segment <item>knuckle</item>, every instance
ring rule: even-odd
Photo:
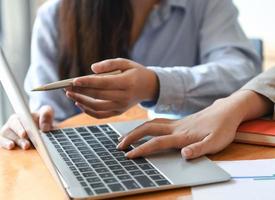
[[[152,142],[158,147],[162,147],[163,145],[163,139],[162,141],[161,137],[156,137],[152,139]]]
[[[114,59],[108,59],[106,62],[107,65],[114,65],[118,58]]]
[[[141,126],[145,129],[147,129],[151,127],[152,123],[151,121],[147,121]]]
[[[113,60],[119,62],[125,62],[125,59],[120,57],[117,58]]]

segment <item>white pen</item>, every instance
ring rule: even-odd
[[[36,88],[32,89],[32,91],[42,91],[53,90],[63,88],[65,88],[73,85],[73,80],[81,77],[74,77],[76,78],[72,78],[59,81],[50,83],[45,85],[40,86]],[[117,71],[107,72],[108,73],[93,74],[85,76],[81,76],[83,77],[96,76],[100,76],[113,75],[120,74],[121,72],[121,70],[115,70]]]

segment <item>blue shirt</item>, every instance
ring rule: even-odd
[[[253,77],[260,72],[260,59],[243,32],[238,22],[238,12],[231,0],[163,0],[152,10],[138,39],[131,50],[131,59],[155,71],[160,83],[158,102],[143,102],[142,105],[155,113],[163,113],[183,116],[200,110],[208,106],[215,100],[226,96],[238,89]],[[32,93],[28,91],[35,87],[47,83],[58,80],[58,30],[57,26],[58,18],[57,12],[61,0],[51,0],[44,4],[39,10],[33,29],[31,63],[25,82],[25,88],[29,96],[30,107],[32,111],[38,110],[44,104],[50,105],[54,108],[56,120],[62,120],[79,112],[72,101],[67,98],[62,90]]]

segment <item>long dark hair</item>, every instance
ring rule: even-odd
[[[102,60],[117,57],[122,57],[127,58],[129,50],[131,30],[133,18],[133,11],[131,5],[130,0],[61,0],[59,11],[59,73],[60,79],[68,78],[73,73],[77,75],[84,75],[91,72],[90,67],[91,64]]]

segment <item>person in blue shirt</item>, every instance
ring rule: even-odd
[[[122,0],[118,2],[101,0],[85,0],[81,1],[57,0],[51,0],[40,8],[33,28],[32,43],[31,64],[25,80],[25,88],[29,96],[30,107],[39,128],[46,131],[52,128],[54,120],[60,121],[83,111],[94,117],[103,118],[121,114],[134,105],[139,104],[150,111],[157,118],[159,113],[170,114],[179,118],[201,110],[216,100],[232,93],[260,72],[260,60],[238,23],[238,12],[231,0]],[[7,148],[12,148],[17,144],[23,148],[29,148],[29,142],[24,138],[26,134],[16,116],[12,116],[2,129],[1,134],[6,145],[0,145]],[[66,78],[75,77],[92,73],[99,73],[117,70],[122,70],[121,74],[109,76],[75,79],[74,86],[66,91],[60,90],[48,92],[29,92],[33,88],[51,82]]]

